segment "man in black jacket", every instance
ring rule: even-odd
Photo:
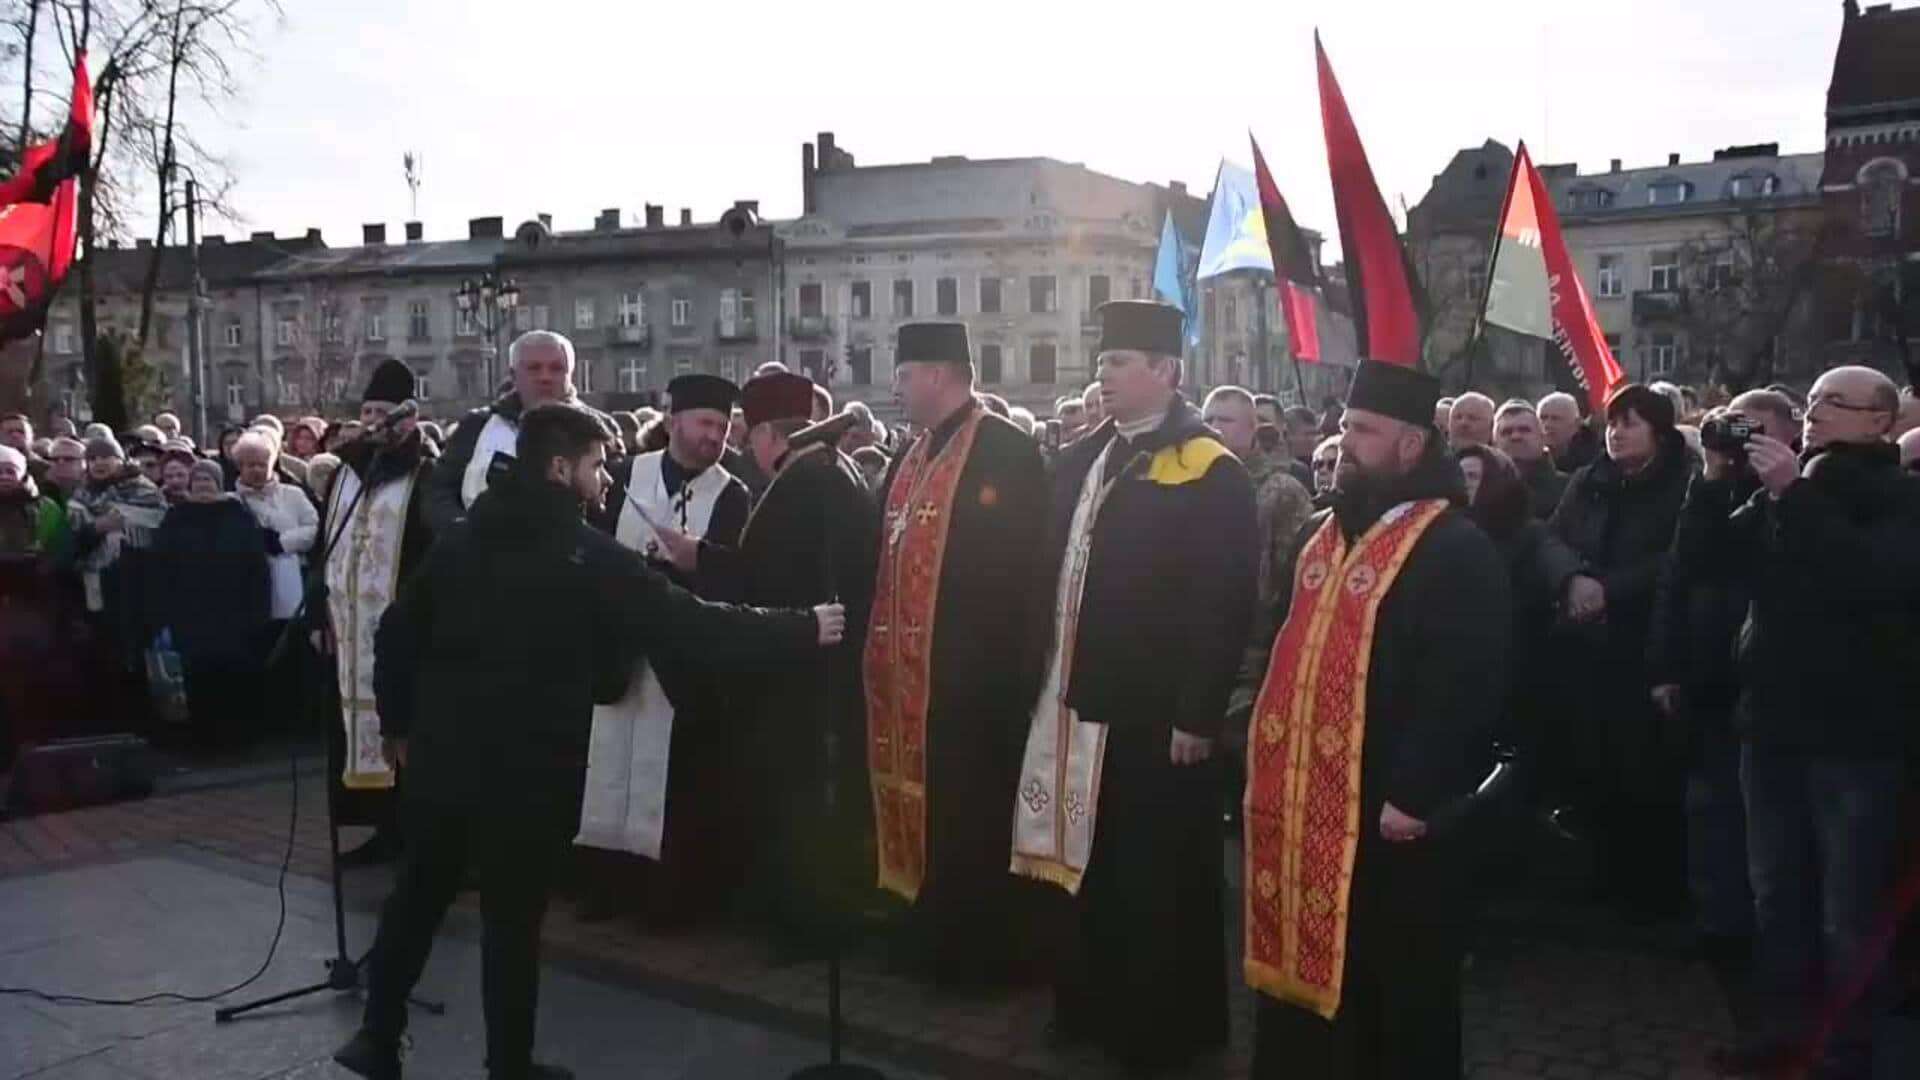
[[[486,490],[492,480],[511,471],[515,441],[522,414],[548,402],[569,402],[575,399],[573,380],[576,353],[570,340],[557,332],[537,330],[520,335],[508,348],[513,389],[489,406],[473,410],[463,417],[444,450],[427,488],[427,524],[435,535],[441,535],[465,515],[479,494]],[[609,438],[617,432],[607,420]]]
[[[1532,405],[1521,398],[1504,403],[1496,415],[1493,428],[1494,444],[1512,460],[1528,490],[1531,513],[1535,519],[1545,521],[1551,517],[1561,501],[1569,481],[1568,475],[1557,469],[1547,448],[1540,418]]]
[[[673,585],[581,516],[605,497],[605,430],[595,415],[554,403],[521,416],[513,471],[495,479],[465,522],[444,535],[383,617],[375,644],[375,694],[392,758],[409,772],[407,854],[372,948],[364,1025],[335,1061],[373,1080],[397,1080],[407,995],[421,974],[436,930],[471,860],[478,866],[484,923],[483,980],[490,1074],[496,1080],[567,1077],[566,1070],[531,1063],[537,990],[539,931],[549,880],[576,822],[593,704],[616,699],[641,653],[657,650],[750,669],[769,655],[799,657],[814,643],[837,643],[844,625],[842,609],[823,604],[811,614],[752,611],[705,603]]]
[[[1064,964],[1056,989],[1056,1032],[1093,1041],[1133,1068],[1170,1068],[1222,1043],[1227,1035],[1222,853],[1213,751],[1251,621],[1258,553],[1255,501],[1246,470],[1180,395],[1181,314],[1174,307],[1145,301],[1115,301],[1101,306],[1100,391],[1110,417],[1065,450],[1056,463],[1036,626],[1036,650],[1051,657],[1032,719],[1015,806],[1013,870],[1077,894],[1077,955]]]
[[[1570,394],[1556,391],[1543,397],[1538,404],[1537,410],[1553,463],[1560,471],[1570,476],[1581,468],[1592,463],[1604,454],[1604,442],[1583,416],[1579,402]]]
[[[1914,749],[1912,702],[1920,699],[1920,632],[1920,479],[1902,471],[1888,434],[1900,404],[1894,383],[1871,368],[1843,367],[1825,373],[1813,386],[1803,426],[1804,454],[1777,439],[1758,434],[1746,445],[1746,465],[1761,489],[1736,505],[1736,461],[1714,451],[1686,503],[1676,540],[1677,563],[1691,574],[1727,573],[1752,599],[1740,642],[1742,761],[1758,949],[1756,969],[1763,1035],[1731,1063],[1748,1072],[1790,1068],[1818,1057],[1819,1076],[1867,1076],[1875,1024],[1892,997],[1881,934],[1900,855],[1899,817],[1906,758]]]

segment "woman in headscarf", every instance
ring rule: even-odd
[[[1672,914],[1685,900],[1682,748],[1651,703],[1647,648],[1658,580],[1667,565],[1678,517],[1694,469],[1670,398],[1635,383],[1617,390],[1606,405],[1606,455],[1575,473],[1551,522],[1552,531],[1580,557],[1583,570],[1570,582],[1560,640],[1566,665],[1568,743],[1578,798],[1572,831],[1589,833],[1596,846],[1598,881],[1627,915],[1644,918]]]

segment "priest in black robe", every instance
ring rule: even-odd
[[[318,699],[330,703],[327,735],[330,794],[337,825],[374,827],[373,835],[340,857],[344,866],[376,865],[397,856],[400,842],[400,770],[378,759],[378,715],[371,695],[372,633],[399,585],[422,563],[433,539],[426,512],[430,479],[438,459],[438,449],[420,433],[412,417],[389,426],[385,418],[415,395],[415,375],[404,362],[389,358],[374,369],[359,412],[362,434],[334,452],[340,460],[320,513],[321,533],[312,557],[327,561],[311,570],[323,584],[307,615],[325,647]],[[347,732],[351,727],[375,743],[350,767]],[[341,692],[350,683],[359,683],[364,693]]]
[[[880,488],[881,552],[863,664],[867,697],[867,755],[875,813],[879,885],[912,903],[898,958],[928,971],[937,984],[970,987],[1001,982],[1012,972],[1010,952],[1024,937],[1014,925],[1013,878],[1007,871],[1007,845],[1022,746],[1039,679],[1039,651],[1006,629],[1030,602],[1044,540],[1047,480],[1036,443],[977,400],[966,325],[926,322],[900,327],[894,391],[920,434],[893,459]]]
[[[865,712],[859,669],[874,578],[877,532],[871,501],[854,464],[835,449],[828,433],[806,430],[813,410],[813,383],[788,372],[771,372],[748,381],[742,392],[750,452],[772,478],[743,529],[737,558],[743,598],[749,604],[808,607],[832,601],[844,604],[848,620],[845,644],[805,660],[772,660],[740,680],[747,745],[742,793],[755,804],[750,883],[754,910],[771,925],[776,951],[788,959],[824,955],[832,934],[871,897],[870,845],[871,819],[864,754]],[[723,552],[702,552],[702,559],[727,557]]]
[[[1075,930],[1056,988],[1055,1030],[1061,1037],[1095,1042],[1130,1068],[1171,1068],[1225,1044],[1227,1024],[1223,846],[1213,753],[1251,621],[1258,554],[1255,499],[1248,473],[1180,394],[1182,319],[1177,308],[1142,300],[1103,304],[1099,366],[1106,420],[1063,451],[1055,466],[1037,621],[1049,658],[1032,718],[1015,805],[1013,866],[1016,872],[1061,886],[1076,897]]]
[[[1361,1080],[1461,1076],[1461,961],[1472,865],[1462,835],[1472,794],[1491,764],[1491,740],[1506,687],[1513,618],[1508,574],[1491,540],[1466,516],[1463,478],[1432,421],[1438,381],[1410,368],[1365,361],[1358,371],[1343,420],[1341,476],[1332,507],[1309,519],[1286,569],[1275,626],[1281,627],[1250,725],[1244,831],[1247,871],[1244,964],[1247,981],[1259,992],[1252,1077]]]

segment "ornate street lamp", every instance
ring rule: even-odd
[[[509,312],[519,306],[520,292],[517,283],[511,278],[488,271],[477,280],[465,278],[454,294],[458,310],[475,321],[487,342],[485,381],[484,393],[490,397],[498,383],[500,373],[495,369],[500,348],[498,337],[505,328]]]

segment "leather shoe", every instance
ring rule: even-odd
[[[342,1067],[366,1080],[401,1080],[401,1067],[398,1042],[379,1039],[363,1027],[333,1055],[333,1060]]]

